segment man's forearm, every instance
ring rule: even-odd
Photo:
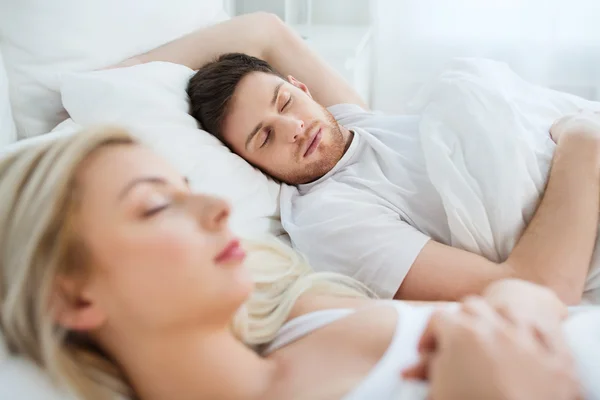
[[[569,135],[562,140],[557,147],[546,190],[534,217],[505,264],[514,270],[516,276],[551,287],[567,304],[579,303],[581,297],[594,248],[598,225],[600,182],[599,167],[600,163],[598,139],[583,135]]]
[[[214,60],[220,55],[227,53],[243,53],[265,60],[284,76],[292,75],[309,87],[313,97],[317,102],[326,107],[343,102],[357,104],[366,109],[369,108],[353,88],[330,66],[311,49],[300,36],[273,14],[260,12],[236,17],[221,23],[201,29],[150,51],[127,60],[113,67],[125,66],[156,61],[165,61],[184,65],[195,70]]]

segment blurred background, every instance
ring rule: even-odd
[[[598,0],[226,0],[226,7],[231,16],[262,10],[275,13],[291,25],[362,94],[372,108],[392,113],[403,112],[420,85],[442,69],[453,57],[485,57],[507,62],[514,70],[527,80],[594,100],[600,100],[600,9]]]

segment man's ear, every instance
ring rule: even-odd
[[[312,96],[307,86],[303,83],[299,81],[291,75],[288,75],[288,81],[293,85],[300,89],[304,92],[311,98],[312,98]]]
[[[105,323],[106,318],[105,314],[92,299],[92,297],[86,291],[85,286],[81,284],[81,279],[73,278],[59,277],[56,281],[54,286],[50,304],[54,314],[55,322],[67,330],[84,332],[96,329]]]

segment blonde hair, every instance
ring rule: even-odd
[[[10,352],[28,357],[58,381],[82,398],[88,400],[113,399],[120,396],[133,398],[134,394],[122,372],[114,361],[90,341],[66,332],[55,325],[48,305],[53,294],[55,279],[60,274],[81,273],[87,262],[85,247],[79,240],[74,229],[74,217],[78,204],[78,190],[77,173],[81,164],[96,151],[107,146],[134,144],[138,143],[126,130],[113,127],[103,127],[84,131],[69,137],[61,138],[19,150],[0,161],[0,296],[0,329],[4,335]],[[297,299],[307,291],[345,296],[360,297],[369,295],[369,290],[350,278],[336,274],[314,273],[303,258],[286,245],[275,241],[248,243],[249,255],[247,263],[256,282],[255,292],[235,316],[232,326],[233,333],[246,344],[255,347],[270,342],[284,323]]]
[[[73,218],[77,204],[77,189],[76,174],[81,163],[98,149],[111,145],[136,143],[127,132],[118,128],[101,128],[82,132],[19,150],[0,161],[0,280],[0,324],[10,353],[25,355],[63,384],[85,399],[113,399],[117,393],[131,395],[118,369],[101,351],[91,344],[77,338],[58,328],[52,318],[52,311],[48,308],[57,274],[79,272],[75,269],[86,267],[84,250],[73,232]]]
[[[234,319],[232,326],[234,334],[242,341],[250,346],[260,350],[259,346],[271,342],[287,319],[293,306],[301,295],[308,292],[312,294],[324,294],[345,297],[376,297],[366,286],[351,278],[340,274],[323,272],[315,273],[304,258],[285,244],[275,239],[267,239],[262,241],[250,241],[245,243],[248,253],[246,265],[251,271],[255,284],[255,289],[250,298],[238,312]]]

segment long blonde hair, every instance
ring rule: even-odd
[[[99,149],[113,145],[129,145],[138,143],[127,131],[112,126],[87,130],[66,138],[61,138],[19,150],[0,161],[0,289],[0,327],[11,354],[26,356],[82,399],[91,400],[113,399],[120,396],[135,397],[123,373],[111,358],[90,341],[62,330],[55,323],[49,305],[57,275],[81,272],[88,263],[85,247],[78,238],[73,227],[78,204],[78,191],[77,173],[82,162]],[[256,281],[255,292],[234,318],[232,329],[239,339],[251,346],[257,346],[271,341],[288,316],[293,305],[300,295],[308,291],[358,297],[368,295],[368,290],[350,278],[328,273],[315,274],[301,257],[284,244],[271,241],[262,243],[249,243],[248,265]]]
[[[285,244],[275,239],[266,239],[261,241],[247,241],[244,246],[249,250],[246,265],[251,271],[255,284],[255,290],[244,306],[240,309],[235,317],[232,325],[234,334],[246,344],[258,349],[258,346],[271,342],[287,319],[293,306],[301,295],[308,292],[312,294],[325,294],[343,297],[376,297],[366,286],[351,278],[340,274],[323,272],[317,273],[312,270],[305,258]]]

